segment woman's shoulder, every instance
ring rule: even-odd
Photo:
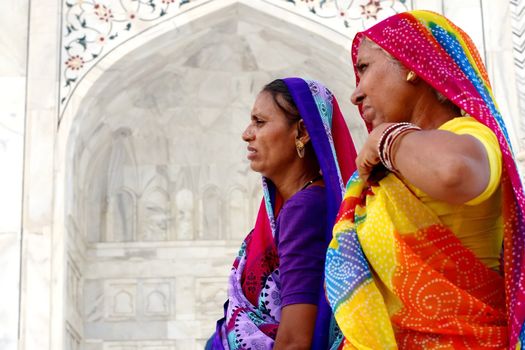
[[[487,137],[492,137],[495,139],[496,137],[493,131],[488,127],[479,121],[474,118],[470,116],[463,116],[454,118],[441,125],[438,129],[453,132],[457,134],[473,134]]]
[[[293,221],[300,220],[302,221],[307,220],[312,217],[318,217],[325,214],[327,210],[326,206],[327,204],[325,187],[319,186],[310,186],[305,189],[298,192],[288,199],[284,204],[278,217],[279,221]]]
[[[327,209],[327,203],[325,187],[317,186],[312,186],[300,191],[290,198],[283,206],[277,218],[278,229],[280,232],[278,241],[297,240],[297,232],[301,232],[302,239],[323,238],[325,234],[324,229],[326,221]]]
[[[466,203],[469,205],[476,205],[481,203],[490,198],[499,186],[501,180],[502,168],[502,156],[498,140],[494,132],[488,127],[471,116],[464,116],[451,119],[439,127],[439,129],[452,132],[461,135],[469,135],[474,137],[482,144],[485,149],[488,160],[490,173],[489,181],[485,189],[480,195]]]

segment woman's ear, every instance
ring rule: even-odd
[[[310,137],[303,120],[301,119],[302,120],[298,121],[297,128],[297,139],[301,141],[302,141],[302,143],[306,145],[310,140]]]

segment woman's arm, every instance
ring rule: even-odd
[[[426,193],[433,198],[451,203],[464,203],[480,195],[488,185],[490,177],[490,167],[487,153],[482,143],[472,136],[455,134],[451,132],[442,130],[424,130],[407,133],[396,142],[392,151],[393,166],[412,184]],[[371,132],[365,144],[356,161],[361,178],[367,179],[373,167],[380,162],[376,144],[384,130],[391,124],[386,123],[379,126]]]
[[[295,350],[310,349],[314,330],[317,311],[317,306],[309,304],[294,304],[283,307],[281,311],[281,322],[280,322],[274,347],[273,350],[288,350],[293,349]]]
[[[281,319],[277,333],[274,349],[310,349],[314,331],[318,305],[324,272],[324,263],[327,245],[327,224],[326,193],[324,187],[311,186],[291,197],[284,205],[278,217],[278,251],[280,263],[279,274],[281,285]]]

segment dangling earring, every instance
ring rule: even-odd
[[[406,77],[406,81],[409,82],[414,82],[417,77],[416,73],[413,71],[409,71]]]
[[[305,152],[305,146],[303,142],[298,139],[296,139],[295,142],[296,148],[298,155],[300,158],[304,158]]]

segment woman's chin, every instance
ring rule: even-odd
[[[262,170],[259,164],[256,163],[258,162],[252,161],[250,163],[250,167],[252,171],[259,173],[264,176],[262,173]]]

